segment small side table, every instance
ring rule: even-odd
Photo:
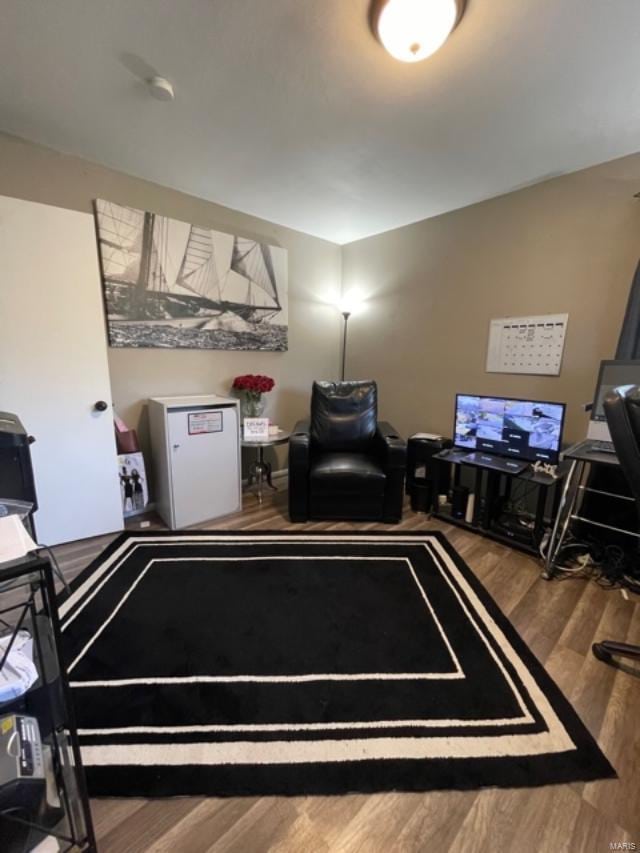
[[[266,480],[267,485],[274,490],[278,488],[272,484],[272,465],[264,460],[264,449],[266,448],[288,443],[291,433],[286,431],[282,431],[274,435],[270,435],[268,439],[260,440],[251,440],[242,438],[241,443],[242,447],[249,447],[257,449],[257,455],[249,469],[248,484],[249,488],[255,481],[256,487],[256,495],[260,505],[263,501],[263,484]]]

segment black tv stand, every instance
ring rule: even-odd
[[[550,526],[556,514],[560,495],[557,485],[565,478],[565,466],[559,465],[557,478],[529,467],[518,473],[482,465],[478,461],[466,462],[468,452],[454,449],[444,451],[432,457],[435,464],[435,487],[432,513],[434,517],[531,554],[538,555],[546,527]],[[451,500],[442,505],[438,497],[440,493],[439,483],[447,483],[446,475],[450,474],[453,467],[452,489],[460,488],[465,478],[474,499],[473,513],[469,519],[454,516]],[[519,513],[505,510],[510,504],[517,484],[522,484],[526,498],[532,498],[532,511]]]

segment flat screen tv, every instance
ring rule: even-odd
[[[454,431],[454,443],[456,447],[534,462],[539,460],[546,463],[557,464],[561,446],[566,404],[559,403],[484,396],[457,394],[456,401]]]

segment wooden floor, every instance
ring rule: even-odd
[[[176,853],[290,851],[357,853],[397,851],[554,851],[609,851],[611,843],[634,843],[640,850],[640,678],[595,661],[589,649],[593,640],[608,637],[640,643],[640,599],[581,580],[542,581],[538,561],[462,530],[407,512],[399,530],[442,529],[565,693],[618,772],[619,780],[512,790],[488,789],[476,792],[396,793],[326,797],[201,798],[92,800],[92,808],[100,853],[140,853],[144,851]],[[253,497],[245,498],[245,510],[220,522],[200,525],[209,529],[376,529],[376,524],[289,524],[283,491],[258,508]],[[113,537],[104,537],[57,547],[57,556],[68,579],[77,574]]]

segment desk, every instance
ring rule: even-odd
[[[264,460],[264,449],[286,443],[289,441],[291,433],[282,431],[263,440],[252,440],[242,438],[241,443],[242,447],[249,447],[256,448],[258,452],[256,458],[249,467],[248,487],[252,486],[255,480],[256,486],[256,495],[260,505],[263,501],[263,484],[265,480],[271,489],[276,490],[278,488],[272,484],[272,465]]]
[[[634,502],[634,497],[587,487],[584,482],[587,470],[592,465],[610,466],[619,468],[620,464],[615,454],[590,451],[591,441],[585,440],[565,450],[562,457],[570,463],[569,471],[566,478],[547,551],[542,577],[549,580],[557,567],[557,560],[573,520],[615,532],[640,538],[640,534],[595,520],[587,518],[580,514],[581,498],[588,492],[619,500]]]

